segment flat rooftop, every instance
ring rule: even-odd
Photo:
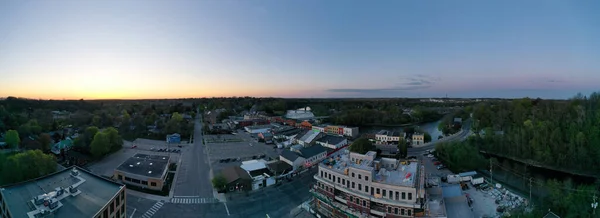
[[[368,160],[363,160],[358,163],[350,159],[350,153],[347,149],[343,149],[330,156],[331,158],[326,159],[320,163],[321,166],[327,168],[331,167],[330,169],[344,175],[346,168],[353,168],[370,171],[374,172],[373,182],[399,186],[414,187],[416,183],[418,164],[417,162],[411,162],[407,161],[405,165],[396,159],[386,158],[376,158],[372,161]],[[380,162],[380,170],[376,168],[375,162]],[[371,155],[375,156],[376,152],[369,152],[365,155]]]
[[[106,204],[116,195],[123,186],[119,184],[103,178],[76,167],[79,172],[79,177],[86,180],[77,187],[82,192],[76,196],[68,196],[61,200],[62,206],[54,212],[54,217],[93,217]],[[54,191],[58,186],[67,189],[71,186],[83,180],[70,176],[72,167],[44,177],[13,185],[2,187],[0,191],[4,197],[3,199],[10,211],[13,217],[24,218],[28,218],[27,213],[36,209],[29,203],[34,197]]]
[[[118,170],[127,173],[145,176],[155,178],[162,178],[163,174],[168,166],[169,162],[169,157],[161,155],[152,155],[140,154],[138,153],[121,164],[117,169]]]

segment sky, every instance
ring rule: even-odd
[[[237,96],[307,98],[352,97],[422,97],[517,98],[521,97],[568,98],[578,93],[588,94],[600,90],[600,12],[600,1],[529,0],[477,1],[422,1],[286,0],[265,1],[261,0],[119,1],[22,1],[0,0],[0,97],[12,96],[47,99],[110,99],[173,98]]]

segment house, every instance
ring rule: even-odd
[[[424,133],[414,133],[412,136],[412,145],[414,146],[423,145],[424,143]]]
[[[316,144],[320,145],[327,148],[336,149],[340,148],[348,144],[348,140],[345,138],[341,136],[329,135],[327,135],[323,137],[316,140]]]
[[[258,138],[265,142],[267,144],[272,144],[273,142],[273,134],[269,132],[262,132],[258,134]]]
[[[328,150],[324,147],[319,145],[312,145],[314,146],[307,147],[300,149],[299,153],[301,157],[305,159],[304,163],[304,167],[308,167],[312,166],[316,164],[325,158],[326,158]]]
[[[227,182],[225,189],[227,192],[240,191],[247,191],[251,190],[252,179],[247,171],[238,166],[232,166],[230,167],[224,168],[221,172],[225,178]]]
[[[452,127],[457,129],[462,127],[462,118],[455,118],[453,119],[453,123]]]
[[[264,162],[256,160],[246,161],[242,162],[241,168],[248,172],[252,180],[252,190],[256,190],[261,188],[270,186],[275,184],[276,180],[272,175],[270,170],[266,166]]]
[[[355,138],[359,136],[359,128],[357,127],[343,127],[343,135],[348,137]]]
[[[72,141],[70,137],[68,137],[64,140],[61,140],[61,141],[55,144],[51,147],[51,151],[55,154],[61,154],[61,151],[68,151],[73,145],[73,139]]]
[[[292,166],[292,170],[296,170],[301,167],[302,167],[305,162],[305,159],[295,152],[290,150],[284,150],[280,155],[280,160]]]
[[[300,123],[300,128],[305,129],[311,130],[312,129],[312,125],[309,121],[305,120]]]

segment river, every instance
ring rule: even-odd
[[[437,141],[439,136],[442,135],[442,132],[438,130],[438,126],[441,121],[442,120],[437,120],[439,121],[425,123],[417,125],[415,125],[415,129],[418,130],[429,133],[432,137],[432,141]],[[368,126],[366,127],[360,127],[360,132],[363,133],[375,133],[381,130],[396,131],[403,132],[405,127],[400,127],[378,126]]]

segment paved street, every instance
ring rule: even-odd
[[[421,154],[427,150],[435,148],[435,145],[440,141],[436,141],[427,146],[412,148],[408,148],[408,155],[411,156],[416,156]],[[471,121],[469,120],[467,121],[466,121],[462,127],[463,131],[457,138],[456,140],[460,140],[461,141],[465,140],[470,134],[471,133],[470,128],[471,130]],[[451,141],[455,141],[455,140],[451,140]]]
[[[213,189],[210,180],[210,169],[206,155],[204,152],[204,146],[202,143],[202,124],[200,120],[201,115],[199,112],[195,120],[195,125],[193,137],[193,146],[187,151],[182,153],[182,161],[179,167],[174,189],[174,196],[185,196],[208,197],[213,197]]]
[[[317,173],[317,167],[307,172],[299,175],[289,182],[286,182],[277,187],[268,187],[257,192],[250,193],[249,196],[240,195],[228,197],[226,205],[227,204],[231,217],[235,217],[252,218],[257,217],[264,218],[267,214],[271,217],[288,217],[291,210],[306,201],[312,197],[309,191],[310,187],[314,184],[314,180],[313,176]]]

